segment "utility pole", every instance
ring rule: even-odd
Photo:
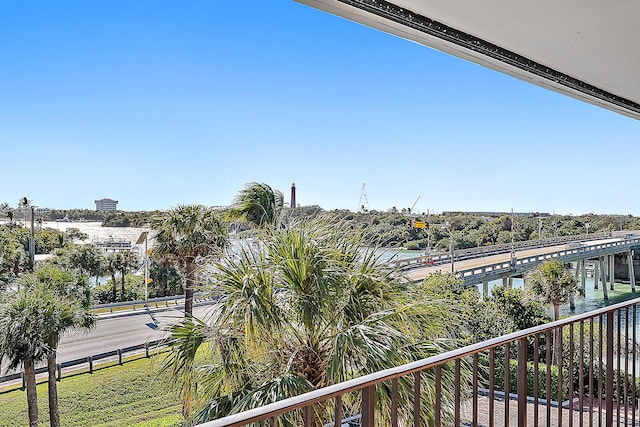
[[[35,263],[35,249],[34,226],[34,205],[30,206],[31,216],[31,227],[30,231],[29,250],[29,254],[32,271],[33,271]]]
[[[515,242],[514,225],[514,220],[513,207],[511,210],[511,258],[511,267],[514,268],[515,266],[516,259],[515,252],[515,245],[514,247]]]
[[[149,277],[149,265],[150,263],[148,245],[148,239],[149,231],[143,231],[138,238],[135,245],[141,245],[144,241],[144,255],[143,259],[144,271],[144,285],[145,301],[145,305],[147,305],[148,297],[148,285],[153,281]]]
[[[446,220],[445,225],[448,229],[450,234],[450,249],[451,269],[451,273],[455,273],[454,258],[454,235],[453,224]]]
[[[539,235],[538,239],[541,240],[542,222],[542,217],[539,216],[538,219],[538,227]]]

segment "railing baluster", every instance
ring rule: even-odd
[[[620,398],[620,388],[621,346],[621,341],[622,337],[621,332],[621,310],[616,311],[618,312],[614,312],[614,319],[617,313],[617,346],[616,344],[617,361],[614,372],[617,380],[615,382],[616,391],[615,395],[616,403],[616,425],[619,426],[621,417],[620,416],[620,409],[621,405]]]
[[[309,405],[305,405],[307,406],[304,406],[302,411],[303,413],[303,419],[304,427],[310,427],[313,425],[312,422],[311,409]],[[364,411],[364,404],[363,406],[363,413]],[[373,427],[373,425],[370,426]]]
[[[509,397],[510,385],[510,343],[507,343],[503,346],[505,347],[504,364],[504,376],[503,380],[504,382],[503,386],[504,394],[504,425],[506,426],[510,425],[509,414],[509,406],[510,401]]]
[[[441,384],[441,380],[442,372],[441,374],[442,365],[437,365],[435,368],[435,379],[436,395],[436,399],[434,411],[434,415],[435,427],[441,427],[441,412],[442,404],[441,397],[442,389]],[[414,425],[417,427],[421,424],[415,424],[416,419],[414,415]],[[418,411],[417,420],[418,421],[420,420]],[[417,381],[419,382],[419,377],[417,377]]]
[[[334,426],[337,427],[341,426],[342,422],[342,395],[337,395],[334,401]]]
[[[563,327],[556,328],[556,338],[559,342],[553,344],[555,345],[557,350],[560,350],[558,355],[553,356],[557,359],[558,367],[558,381],[557,400],[558,404],[557,413],[558,418],[557,423],[558,427],[562,427],[562,423],[563,419],[562,415],[563,389],[563,383],[562,368],[563,362],[562,353]]]
[[[637,357],[636,347],[637,343],[636,338],[637,308],[637,305],[633,304],[632,313],[633,318],[632,323],[632,358],[631,356],[632,364],[632,376],[633,380],[632,385],[632,394],[631,398],[632,404],[632,420],[635,424],[636,410],[637,401],[636,388],[636,364],[638,360]]]
[[[534,371],[533,388],[534,406],[533,404],[534,412],[534,426],[539,426],[539,350],[539,343],[541,335],[537,333],[534,337]]]
[[[461,398],[460,369],[460,359],[455,359],[455,398],[454,396],[455,403],[455,417],[454,422],[456,426],[460,425],[460,416]]]
[[[478,427],[478,371],[479,359],[479,355],[476,351],[473,356],[473,395],[472,393],[473,399],[473,414],[472,427]]]
[[[495,387],[494,383],[495,379],[495,349],[492,347],[489,351],[489,426],[492,427],[495,425]]]
[[[570,336],[569,339],[569,363],[567,380],[569,385],[567,399],[569,402],[569,416],[568,423],[569,427],[573,427],[573,399],[574,395],[573,378],[573,364],[575,352],[574,343],[574,324],[572,323],[569,327]]]
[[[598,379],[598,427],[602,426],[603,404],[603,396],[604,390],[603,377],[604,373],[603,352],[603,346],[604,338],[603,340],[604,330],[604,319],[603,315],[598,316],[599,324],[599,328],[598,326],[599,334],[599,357],[598,368],[599,372]]]
[[[362,413],[361,415],[362,427],[375,427],[374,413],[375,415],[375,395],[376,385],[371,385],[362,389]]]
[[[625,328],[624,335],[625,339],[624,350],[624,381],[623,386],[624,394],[623,392],[624,404],[624,420],[626,426],[628,423],[628,389],[627,382],[628,384],[629,350],[628,346],[629,328],[629,311],[628,306],[625,310]]]
[[[594,335],[595,331],[594,318],[590,318],[590,337],[589,372],[589,394],[590,398],[589,413],[589,427],[593,427],[593,406],[595,401],[594,380],[594,362],[595,364],[594,355],[594,343],[595,345]]]
[[[583,427],[584,425],[583,412],[584,414],[584,393],[585,389],[584,378],[584,362],[585,358],[584,343],[584,321],[581,320],[579,330],[580,337],[579,344],[580,349],[579,370],[579,427]]]
[[[413,387],[413,423],[414,427],[419,426],[421,421],[420,407],[421,392],[420,376],[420,372],[415,372],[413,375],[414,382]],[[438,386],[436,384],[436,394],[440,393],[439,392]]]
[[[613,425],[613,409],[614,365],[614,351],[615,349],[613,344],[614,340],[614,311],[609,311],[606,315],[607,319],[606,322],[606,340],[607,344],[606,359],[606,381],[605,404],[605,425],[609,427]]]
[[[398,427],[398,379],[394,378],[392,381],[392,395],[391,418],[391,427]]]
[[[527,338],[525,337],[518,340],[517,378],[518,410],[517,418],[519,427],[526,427],[527,423],[527,387],[528,383],[527,378],[527,362],[528,358],[527,351]]]
[[[546,396],[546,423],[547,427],[551,426],[551,367],[552,362],[551,353],[552,341],[551,336],[551,332],[547,330],[546,337]]]

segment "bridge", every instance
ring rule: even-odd
[[[585,286],[587,262],[591,260],[596,287],[602,284],[606,300],[608,299],[607,280],[612,290],[615,279],[628,281],[635,292],[635,283],[634,250],[640,247],[640,236],[634,232],[621,232],[574,236],[531,241],[518,242],[511,244],[482,247],[454,252],[452,261],[451,254],[445,254],[434,257],[423,256],[395,261],[391,265],[405,269],[408,277],[413,281],[421,281],[431,273],[455,271],[464,282],[464,286],[474,286],[482,284],[484,293],[488,293],[488,282],[502,279],[505,285],[510,285],[513,277],[522,277],[525,273],[544,261],[557,260],[566,264],[575,263],[577,276]]]

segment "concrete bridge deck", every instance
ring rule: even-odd
[[[584,271],[584,260],[598,260],[599,270],[603,272],[606,270],[609,278],[613,278],[613,273],[608,273],[615,271],[614,260],[616,254],[627,253],[626,262],[629,266],[629,275],[635,277],[635,270],[632,265],[633,250],[640,247],[640,238],[631,235],[623,237],[614,237],[582,242],[578,244],[566,243],[514,251],[513,260],[511,252],[483,256],[457,261],[444,263],[437,265],[425,265],[419,266],[412,264],[406,272],[406,276],[413,281],[423,280],[427,275],[437,272],[447,273],[454,270],[461,276],[466,286],[472,286],[494,280],[512,277],[520,277],[527,271],[544,261],[554,259],[565,263],[576,262],[581,262],[581,267]],[[603,265],[606,259],[607,265]]]

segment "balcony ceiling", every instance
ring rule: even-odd
[[[640,16],[640,1],[624,0],[613,2],[590,0],[540,0],[536,1],[476,0],[393,0],[389,2],[378,0],[296,0],[306,4],[363,24],[422,44],[532,83],[617,112],[638,119],[640,115],[640,28],[637,21]]]

